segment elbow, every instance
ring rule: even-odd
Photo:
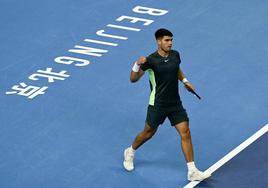
[[[140,77],[138,73],[131,71],[130,78],[130,82],[133,83],[137,82],[138,81]]]
[[[137,82],[138,81],[138,77],[136,75],[132,75],[131,73],[130,78],[130,82],[133,83]]]
[[[137,79],[135,79],[131,77],[130,78],[130,82],[133,83],[137,82]]]

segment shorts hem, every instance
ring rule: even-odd
[[[178,121],[175,121],[177,122],[172,124],[171,122],[171,126],[173,126],[173,127],[180,123],[185,122],[189,122],[189,118],[185,118],[183,119],[182,119]]]

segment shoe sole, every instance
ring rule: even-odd
[[[210,173],[209,175],[208,175],[202,179],[194,179],[188,178],[189,181],[202,181],[212,176],[211,175]]]

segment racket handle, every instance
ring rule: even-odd
[[[190,89],[190,92],[194,94],[200,101],[201,99],[201,98],[194,90]]]

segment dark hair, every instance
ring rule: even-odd
[[[155,33],[155,38],[157,39],[161,38],[165,36],[168,36],[173,37],[173,35],[169,30],[162,28],[158,29]]]

